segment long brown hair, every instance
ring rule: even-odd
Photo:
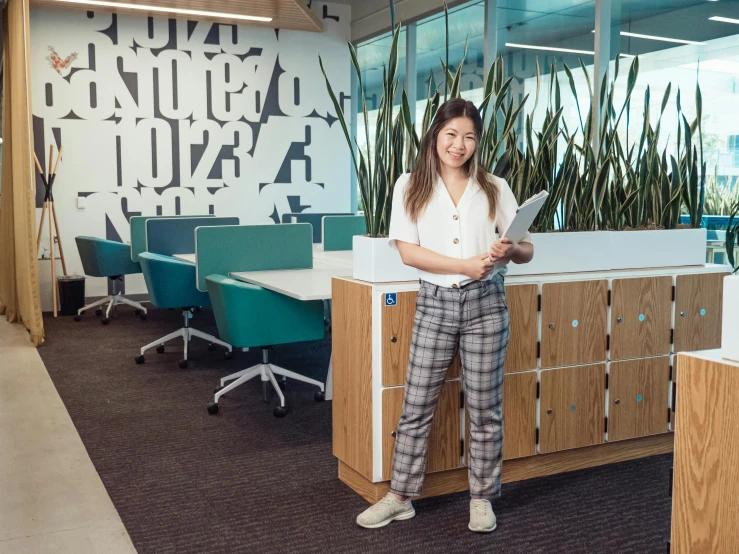
[[[432,196],[440,169],[440,162],[436,147],[438,136],[440,132],[450,120],[461,117],[469,118],[473,123],[476,141],[476,146],[473,154],[463,167],[467,177],[474,177],[480,187],[486,195],[489,203],[489,217],[494,220],[498,201],[498,190],[491,175],[481,166],[479,159],[479,146],[483,130],[483,124],[479,111],[472,102],[459,98],[455,98],[447,101],[439,107],[431,126],[422,140],[419,153],[406,190],[404,199],[406,211],[414,223],[426,207]]]

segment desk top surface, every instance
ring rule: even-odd
[[[315,261],[315,266],[311,269],[301,269],[266,271],[238,272],[230,273],[230,277],[268,289],[302,301],[331,299],[332,293],[332,278],[337,277],[344,277],[351,276],[352,270],[351,266],[327,264]]]

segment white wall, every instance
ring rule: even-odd
[[[319,53],[336,93],[344,98],[344,110],[349,110],[349,63],[348,50],[350,6],[329,4],[323,34],[120,15],[101,12],[37,9],[31,11],[31,61],[35,150],[42,165],[47,165],[49,145],[64,145],[64,155],[53,190],[69,274],[83,272],[73,237],[87,235],[126,241],[130,240],[129,215],[214,213],[220,216],[238,216],[242,223],[271,223],[288,211],[350,212],[350,155],[318,66]],[[51,309],[50,262],[39,261],[43,310]],[[87,279],[87,296],[106,295],[107,279]],[[49,46],[63,59],[76,52],[78,56],[59,72],[51,67]],[[127,293],[145,293],[142,276],[126,278]],[[48,257],[48,233],[43,233],[39,255]],[[37,205],[40,218],[44,186],[37,180]],[[312,2],[312,9],[322,18],[324,4]]]

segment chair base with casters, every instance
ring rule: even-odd
[[[208,348],[212,351],[215,350],[215,345],[220,345],[228,349],[224,355],[225,359],[230,359],[232,356],[232,346],[218,339],[212,335],[203,332],[197,329],[190,327],[190,321],[196,308],[183,308],[184,325],[185,326],[141,348],[140,355],[135,358],[136,364],[143,364],[145,360],[144,352],[150,349],[156,347],[157,353],[162,353],[166,350],[164,343],[168,341],[179,337],[183,339],[184,347],[183,349],[184,355],[183,359],[179,361],[179,367],[184,369],[188,367],[188,347],[192,337],[200,338],[209,342]]]
[[[97,307],[107,304],[107,309],[101,323],[105,325],[109,324],[111,311],[117,313],[117,306],[123,304],[135,308],[135,314],[143,320],[147,320],[148,314],[147,309],[139,303],[124,297],[120,292],[115,292],[115,282],[120,277],[111,277],[114,283],[114,289],[113,294],[83,307],[79,309],[77,315],[73,316],[75,321],[80,321],[83,312],[93,308],[98,308],[95,312],[98,316],[103,315],[102,308]]]
[[[280,398],[280,405],[276,407],[273,412],[274,416],[280,418],[287,414],[284,395],[281,389],[285,381],[279,384],[275,376],[277,375],[318,386],[320,390],[314,394],[315,401],[325,401],[325,389],[323,383],[277,366],[269,362],[268,347],[262,347],[262,363],[240,371],[222,378],[220,387],[215,390],[214,401],[208,408],[209,414],[215,414],[219,412],[218,402],[221,396],[240,386],[255,377],[259,376],[262,382],[264,402],[268,401],[268,383],[270,382]]]

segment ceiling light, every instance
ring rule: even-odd
[[[580,50],[574,49],[540,46],[522,44],[510,43],[505,43],[505,46],[511,47],[541,50],[561,52],[574,53],[591,55],[595,55],[593,51]]]
[[[623,36],[659,41],[669,42],[683,44],[705,44],[704,42],[679,39],[658,36],[621,31],[620,34]]]
[[[739,24],[739,19],[725,18],[727,17],[725,17],[714,16],[709,18],[709,20],[723,22],[728,23]]]
[[[157,6],[134,4],[100,0],[58,0],[56,1],[69,3],[103,7],[117,9],[128,9],[139,10],[149,12],[159,12],[169,14],[179,14],[191,16],[198,16],[233,19],[264,22],[270,22],[273,18],[229,13],[198,10],[194,10],[170,7]]]

